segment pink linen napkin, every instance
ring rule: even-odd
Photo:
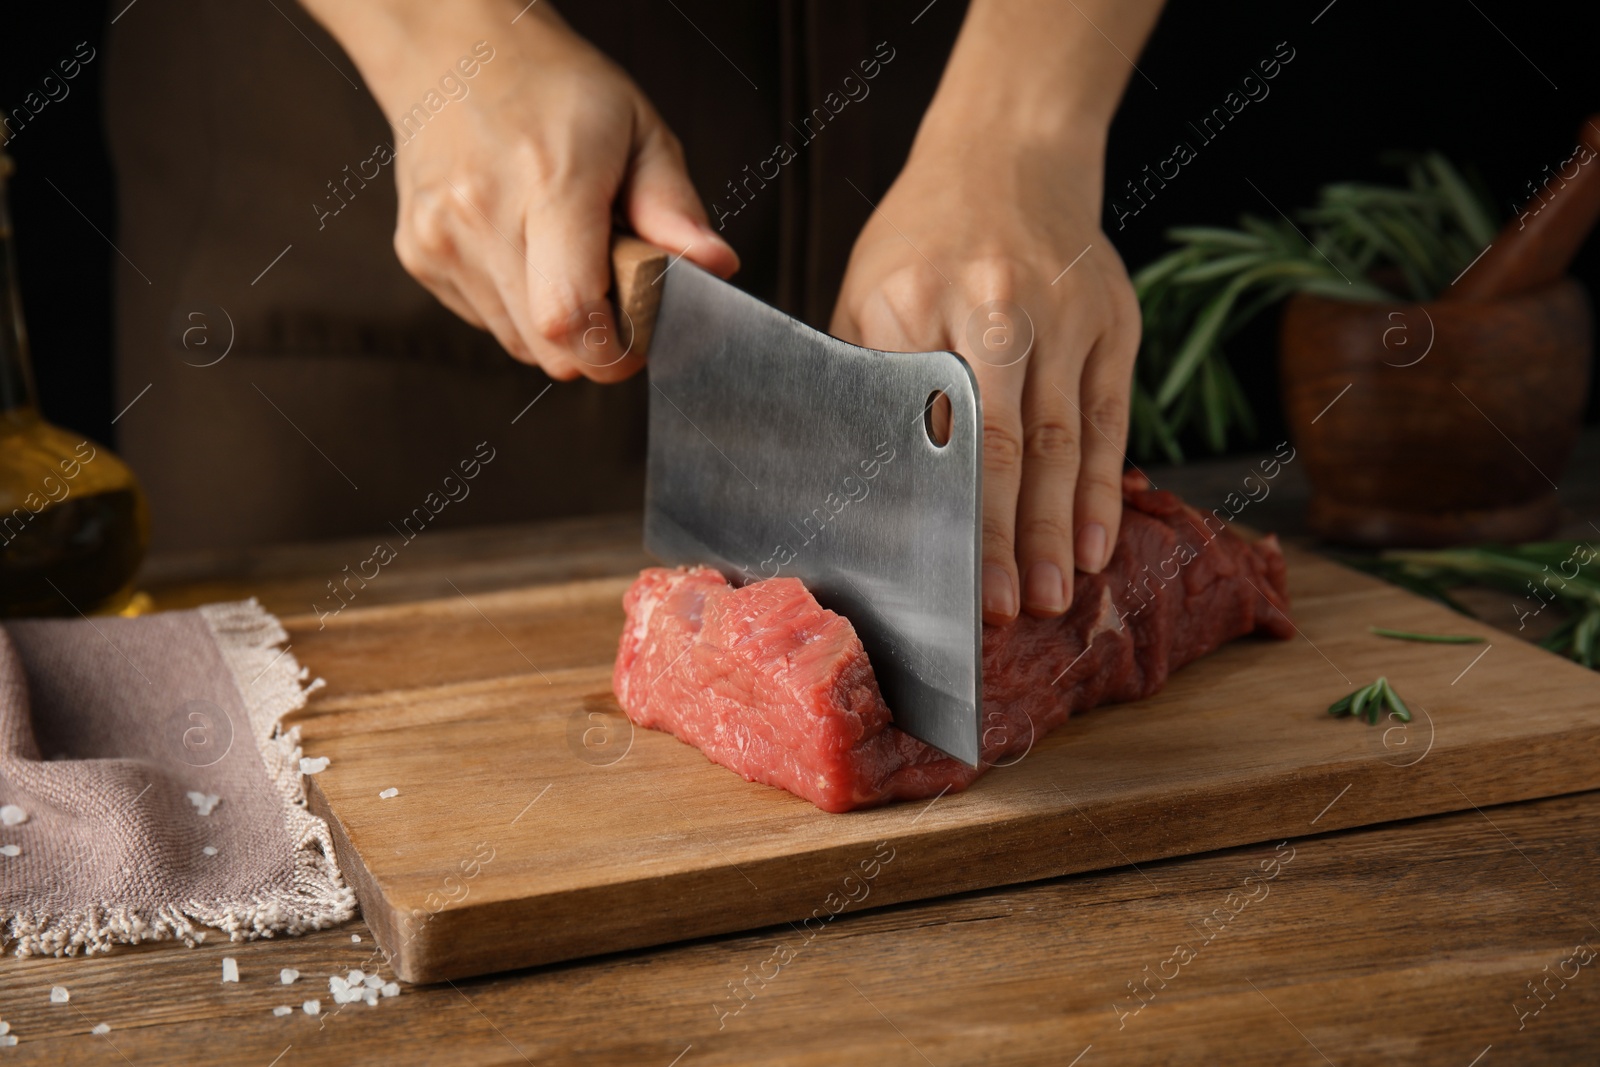
[[[288,648],[279,622],[253,600],[135,618],[7,621],[0,629],[0,942],[19,955],[97,953],[115,944],[179,938],[191,944],[205,940],[204,926],[227,932],[233,940],[305,932],[345,922],[356,913],[355,898],[339,872],[326,823],[306,810],[297,728],[282,730],[279,719],[302,705],[321,680],[309,684]]]

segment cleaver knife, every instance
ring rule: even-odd
[[[978,764],[981,738],[981,609],[980,605],[981,409],[976,381],[967,362],[952,352],[890,353],[859,347],[816,331],[682,259],[635,238],[619,237],[612,249],[619,339],[625,351],[648,356],[649,408],[644,548],[665,563],[710,565],[736,585],[777,576],[798,577],[822,605],[851,621],[865,648],[897,727],[971,766]],[[949,429],[934,413],[941,395],[949,401]]]

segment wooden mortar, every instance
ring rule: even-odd
[[[1598,114],[1580,125],[1574,154],[1446,290],[1432,303],[1342,302],[1301,293],[1288,302],[1281,326],[1280,361],[1286,416],[1312,488],[1307,525],[1325,539],[1374,547],[1532,540],[1549,534],[1557,522],[1556,487],[1577,439],[1588,390],[1592,348],[1591,314],[1585,291],[1563,273],[1600,214],[1600,119]]]
[[[1444,300],[1423,304],[1341,302],[1301,293],[1287,303],[1279,341],[1286,417],[1313,491],[1306,520],[1314,533],[1329,540],[1369,546],[1428,546],[1486,541],[1522,541],[1546,536],[1557,522],[1556,487],[1577,439],[1588,390],[1593,335],[1589,304],[1582,286],[1569,278],[1509,297],[1484,300]]]

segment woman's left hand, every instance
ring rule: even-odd
[[[1098,152],[1073,153],[1069,148],[994,150],[979,139],[941,135],[925,128],[902,174],[875,209],[854,247],[830,330],[839,337],[868,347],[902,351],[954,350],[968,359],[978,379],[983,410],[982,603],[985,622],[1008,623],[1022,609],[1042,618],[1061,614],[1070,604],[1074,569],[1095,573],[1105,565],[1115,543],[1122,510],[1121,481],[1133,365],[1140,338],[1140,313],[1123,263],[1098,224],[1102,177]]]

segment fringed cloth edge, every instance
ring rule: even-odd
[[[279,622],[253,598],[247,601],[207,605],[199,608],[240,693],[264,768],[281,802],[281,813],[290,842],[294,875],[290,887],[259,893],[244,901],[172,901],[152,908],[102,907],[71,913],[11,914],[5,932],[16,956],[97,954],[109,951],[114,945],[180,939],[191,946],[204,942],[208,927],[223,931],[234,941],[296,935],[341,924],[355,917],[357,898],[341,876],[327,824],[307,809],[304,782],[299,766],[301,754],[298,726],[282,729],[282,717],[305,706],[308,695],[325,685],[321,678],[312,680],[284,645],[288,635]]]

